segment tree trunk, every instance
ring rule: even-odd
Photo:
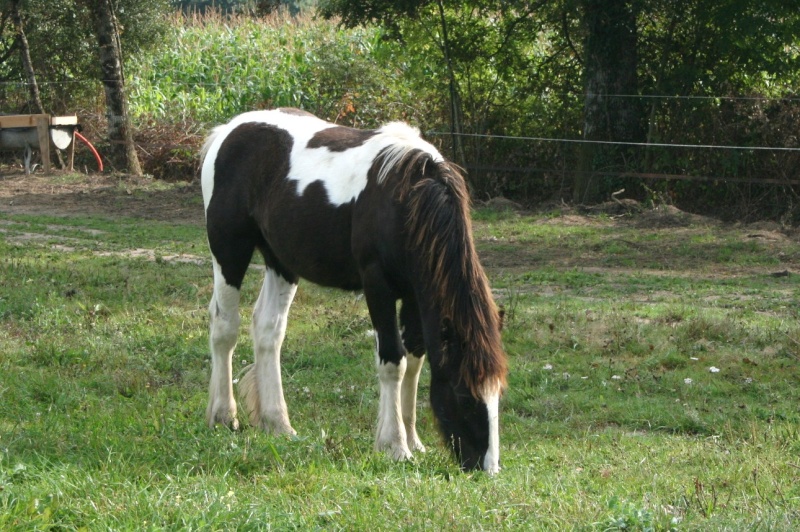
[[[137,154],[127,111],[127,103],[124,87],[121,47],[120,48],[118,25],[111,0],[86,0],[86,4],[89,8],[94,29],[98,43],[102,78],[106,99],[108,133],[113,160],[128,172],[137,175],[143,174]]]
[[[641,109],[638,99],[632,96],[638,94],[637,67],[637,42],[636,13],[631,0],[582,0],[583,20],[587,35],[584,50],[584,84],[585,90],[583,139],[590,141],[640,142],[644,133]],[[592,203],[601,199],[601,184],[596,172],[606,170],[617,170],[625,165],[625,147],[586,143],[581,145],[578,161],[578,172],[574,181],[573,200],[579,203]]]
[[[30,99],[29,103],[32,107],[33,113],[38,114],[44,114],[44,109],[41,100],[34,70],[30,54],[30,47],[24,29],[19,9],[20,0],[12,0],[10,5],[12,22],[20,45],[21,58],[25,74],[28,84]]]
[[[30,47],[25,33],[19,6],[21,0],[12,0],[10,6],[10,14],[19,45],[20,49],[21,60],[27,81],[29,92],[29,107],[33,114],[45,114],[33,65],[30,54]],[[59,150],[54,150],[61,168],[67,168]],[[40,148],[43,160],[51,150],[44,150]],[[49,167],[51,161],[43,162],[45,169]]]

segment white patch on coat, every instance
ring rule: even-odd
[[[483,469],[487,474],[492,475],[498,473],[500,469],[499,462],[499,392],[493,392],[484,396],[484,400],[487,408],[489,424],[489,445],[483,461]]]
[[[240,124],[256,122],[273,125],[288,132],[293,139],[289,178],[297,183],[297,194],[301,196],[309,185],[318,181],[323,184],[330,202],[334,207],[345,204],[357,198],[367,185],[367,175],[374,161],[383,150],[388,148],[379,176],[379,182],[383,181],[392,165],[398,163],[406,153],[414,149],[420,149],[431,155],[436,163],[445,160],[435,148],[421,138],[418,130],[400,122],[390,123],[378,129],[377,134],[368,139],[364,144],[339,152],[333,152],[326,147],[308,148],[308,144],[315,134],[325,129],[337,126],[310,115],[296,115],[277,110],[247,112],[234,118],[227,124],[215,128],[207,140],[202,152],[204,156],[201,175],[204,203],[207,210],[213,191],[214,163],[224,139]]]
[[[435,147],[421,138],[419,130],[404,123],[400,122],[392,122],[377,130],[383,135],[395,140],[393,144],[385,146],[386,150],[382,164],[378,174],[378,182],[382,183],[386,178],[391,169],[397,165],[403,158],[406,154],[415,149],[420,150],[429,154],[433,157],[434,162],[442,162],[444,159]]]
[[[209,384],[209,399],[206,415],[208,424],[212,427],[219,423],[235,429],[238,428],[237,409],[232,387],[232,357],[237,340],[240,321],[239,314],[240,292],[226,283],[216,258],[213,262],[214,280],[214,291],[209,307],[210,322],[209,331],[209,339],[212,363],[212,372]]]
[[[407,362],[406,371],[401,384],[401,406],[403,421],[406,432],[406,437],[409,450],[413,452],[416,451],[425,452],[426,450],[418,436],[416,430],[416,409],[418,384],[421,371],[424,361],[425,356],[417,357],[409,354],[404,358]]]
[[[240,382],[240,391],[250,416],[250,423],[272,434],[296,434],[289,421],[288,411],[283,392],[280,359],[280,353],[286,330],[289,310],[298,286],[286,281],[272,269],[267,269],[262,289],[254,309],[251,330],[253,342],[255,361]]]
[[[377,365],[380,387],[380,393],[378,419],[375,447],[378,450],[385,450],[394,460],[403,460],[411,458],[411,453],[408,446],[405,427],[403,422],[401,402],[401,385],[406,369],[407,362],[405,357],[397,364],[378,361]]]

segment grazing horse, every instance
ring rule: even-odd
[[[210,345],[213,361],[206,421],[238,429],[237,408],[232,389],[232,355],[238,336],[240,288],[255,249],[262,253],[266,266],[265,280],[254,309],[252,327],[255,361],[241,380],[240,390],[251,424],[272,433],[293,433],[283,393],[280,366],[280,351],[286,329],[288,312],[300,277],[324,286],[363,291],[375,333],[380,394],[376,446],[400,461],[425,450],[416,432],[416,395],[420,370],[427,352],[431,370],[430,401],[439,429],[463,469],[482,469],[492,474],[499,470],[498,401],[506,382],[507,365],[500,338],[501,319],[473,245],[468,196],[463,176],[410,126],[394,122],[375,130],[361,130],[334,125],[296,108],[243,113],[213,130],[203,147],[202,186],[209,244],[213,259],[214,288],[210,306]]]

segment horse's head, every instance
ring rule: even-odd
[[[462,468],[466,470],[482,469],[491,475],[499,471],[499,397],[504,386],[505,364],[501,365],[504,372],[499,375],[485,368],[464,367],[465,361],[481,359],[470,352],[481,347],[457,339],[452,332],[452,328],[446,325],[443,332],[443,367],[433,369],[433,380],[431,386],[431,405],[445,441],[451,448]],[[465,373],[473,377],[469,380],[465,379]],[[499,334],[499,319],[497,323]]]

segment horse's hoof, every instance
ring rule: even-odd
[[[290,437],[294,437],[297,436],[297,432],[290,426],[288,427],[277,429],[273,429],[272,432],[273,435],[285,435]]]
[[[293,429],[291,425],[282,423],[277,423],[267,420],[263,420],[258,423],[258,427],[267,434],[275,436],[279,435],[296,436],[297,432]]]
[[[406,445],[378,445],[376,449],[385,451],[393,460],[398,461],[403,461],[410,460],[414,457],[411,452]]]
[[[395,461],[407,461],[412,459],[413,457],[412,453],[407,449],[394,449],[390,451],[390,454]]]
[[[209,406],[206,413],[206,418],[208,426],[213,429],[220,425],[228,428],[233,431],[239,431],[239,421],[238,421],[235,409],[232,412],[229,408],[219,409],[216,411],[210,406]]]
[[[414,438],[413,440],[408,442],[408,446],[411,452],[415,452],[426,453],[426,448],[421,442],[418,438]]]
[[[235,416],[231,419],[211,419],[208,423],[209,427],[213,429],[219,426],[225,427],[234,432],[239,431],[240,427],[238,419]]]
[[[500,472],[500,468],[499,464],[494,464],[489,466],[484,470],[487,475],[492,476],[496,475]]]

